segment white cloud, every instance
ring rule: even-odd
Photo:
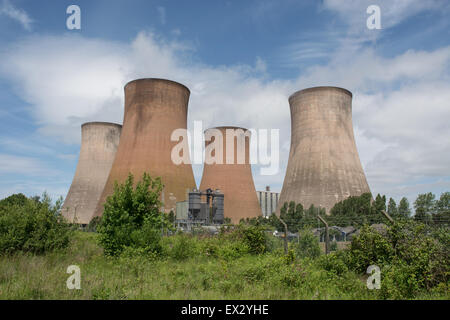
[[[254,177],[258,190],[268,184],[275,190],[281,188],[289,150],[290,118],[287,97],[296,90],[319,85],[334,85],[349,88],[354,94],[353,110],[356,141],[373,192],[398,194],[400,190],[416,190],[426,180],[449,179],[450,147],[448,120],[450,116],[450,94],[449,75],[450,47],[429,51],[409,51],[391,58],[381,57],[372,50],[351,45],[352,55],[348,56],[348,48],[342,45],[327,65],[309,67],[297,80],[268,80],[266,62],[256,57],[254,65],[221,66],[215,67],[191,62],[192,48],[178,42],[168,42],[150,33],[141,33],[130,43],[117,43],[74,36],[34,36],[18,42],[1,57],[3,74],[15,82],[17,91],[23,99],[33,106],[33,114],[42,132],[78,144],[80,123],[88,121],[106,121],[121,122],[123,115],[123,85],[129,80],[145,77],[167,78],[183,83],[191,89],[188,126],[192,126],[194,120],[202,120],[205,127],[224,125],[234,125],[252,128],[279,128],[282,148],[280,154],[282,167],[277,177],[260,176],[256,170]],[[194,167],[198,183],[201,170]]]
[[[318,85],[335,85],[350,89],[354,93],[353,108],[353,118],[356,140],[363,165],[370,185],[373,192],[398,194],[399,186],[403,186],[401,190],[407,191],[416,190],[418,186],[427,187],[422,181],[450,178],[450,147],[448,119],[450,119],[450,84],[449,80],[450,60],[450,46],[433,51],[409,51],[392,58],[383,58],[377,55],[371,50],[362,49],[351,57],[339,56],[324,66],[312,67],[297,82],[300,88]],[[416,186],[414,190],[410,185]],[[411,200],[414,196],[409,194]]]
[[[9,174],[18,174],[31,176],[48,175],[56,176],[59,172],[50,167],[44,162],[39,159],[31,157],[15,156],[15,155],[0,153],[0,174],[4,175]]]
[[[3,0],[1,4],[0,5],[0,15],[5,15],[12,19],[17,21],[22,25],[25,30],[31,31],[31,25],[33,21],[32,20],[27,13],[23,10],[15,7],[11,4],[9,0]]]
[[[448,68],[450,65],[450,47],[446,47],[430,52],[409,50],[402,54],[392,58],[385,58],[377,55],[373,49],[355,49],[353,54],[348,54],[347,48],[343,47],[340,49],[346,54],[340,54],[338,51],[328,64],[314,66],[307,69],[297,82],[300,87],[317,84],[342,86],[353,90],[356,89],[384,92],[382,89],[391,91],[393,85],[401,85],[410,84],[420,81],[429,81],[448,78]]]

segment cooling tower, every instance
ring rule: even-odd
[[[91,122],[81,125],[81,137],[82,135],[80,154],[74,178],[62,208],[62,214],[68,221],[81,224],[88,224],[93,216],[98,202],[103,190],[114,160],[119,141],[122,126],[118,124],[101,122]]]
[[[252,175],[249,158],[250,136],[250,132],[246,129],[235,127],[218,127],[205,130],[205,160],[200,190],[204,190],[210,188],[214,190],[219,189],[224,195],[224,218],[230,218],[233,223],[237,223],[242,219],[256,217],[261,215],[261,209],[259,205]],[[223,137],[222,143],[220,143],[220,139],[215,136],[211,138],[211,136],[217,133]],[[235,132],[236,136],[229,135],[227,141],[227,128],[230,133]],[[213,162],[214,158],[222,164]],[[227,145],[229,149],[227,154]]]
[[[350,196],[356,196],[370,191],[358,154],[354,138],[352,122],[352,93],[345,89],[334,87],[315,87],[299,91],[290,96],[289,100],[291,113],[291,142],[289,158],[277,212],[285,202],[295,201],[307,208],[312,204],[317,207],[325,208],[328,214],[334,204],[345,199]]]
[[[171,158],[172,148],[179,143],[170,139],[174,129],[187,129],[187,115],[190,92],[188,88],[178,83],[162,79],[138,79],[125,84],[125,106],[123,126],[120,141],[112,168],[96,210],[96,216],[102,216],[106,199],[114,191],[114,182],[123,183],[131,172],[134,176],[135,182],[141,179],[144,172],[148,172],[152,178],[161,177],[164,186],[163,195],[164,208],[166,212],[176,211],[176,202],[186,200],[186,191],[196,187],[191,164],[183,164],[176,165]]]

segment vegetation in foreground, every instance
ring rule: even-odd
[[[395,290],[396,286],[382,278],[382,290],[368,290],[366,286],[366,275],[349,270],[334,254],[327,256],[322,254],[318,258],[300,257],[295,252],[295,246],[291,245],[289,255],[284,256],[280,243],[273,243],[275,249],[259,254],[252,254],[243,242],[231,239],[234,235],[226,234],[217,237],[178,235],[163,238],[162,243],[164,254],[158,257],[150,254],[138,254],[132,249],[124,251],[120,256],[114,257],[105,256],[102,249],[98,244],[98,233],[76,231],[68,249],[54,251],[41,255],[22,253],[0,257],[0,299],[373,299],[388,298],[449,299],[448,285],[444,283],[429,290],[424,289],[417,292],[412,296],[389,296],[391,290]],[[81,270],[81,290],[70,290],[66,288],[66,281],[70,275],[65,272],[69,265],[78,265]]]
[[[449,299],[449,252],[450,236],[447,226],[432,226],[413,220],[403,219],[388,226],[382,233],[365,224],[347,249],[335,251],[328,255],[321,254],[317,239],[305,225],[301,230],[298,241],[290,243],[286,255],[280,239],[273,237],[263,224],[242,224],[222,228],[220,234],[215,236],[200,233],[192,235],[182,234],[162,236],[173,231],[166,216],[160,212],[159,192],[162,188],[161,182],[146,175],[135,185],[131,175],[124,184],[116,186],[114,195],[108,198],[103,218],[87,229],[99,232],[75,231],[62,220],[59,214],[60,201],[54,206],[45,195],[43,200],[16,195],[0,201],[0,299]],[[372,264],[381,268],[381,290],[368,290],[366,284],[367,277],[366,270]],[[81,290],[67,290],[66,282],[70,275],[65,272],[70,265],[79,265],[81,272]]]

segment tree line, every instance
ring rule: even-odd
[[[318,221],[319,214],[326,219],[328,224],[342,227],[349,226],[360,227],[366,224],[370,224],[386,223],[386,217],[381,213],[384,211],[396,221],[403,220],[413,220],[430,225],[441,226],[448,226],[450,222],[450,192],[443,192],[438,200],[434,194],[430,192],[429,193],[419,194],[413,204],[415,213],[413,216],[411,207],[408,198],[404,197],[400,200],[398,206],[395,200],[391,198],[387,201],[386,195],[377,194],[374,200],[371,193],[365,193],[359,196],[352,196],[335,204],[327,216],[324,208],[319,208],[312,205],[306,210],[301,203],[296,203],[293,201],[284,203],[280,210],[280,217],[287,225],[289,232],[296,232],[306,227],[317,227],[322,226]],[[247,223],[254,224],[261,224],[270,225],[281,231],[284,230],[281,222],[274,213],[268,219],[261,217],[246,220]]]

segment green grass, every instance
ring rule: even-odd
[[[187,237],[187,242],[180,244],[181,235],[163,239],[163,244],[167,251],[164,258],[154,258],[143,256],[122,256],[118,258],[104,257],[102,249],[98,246],[95,233],[76,232],[69,248],[65,250],[55,251],[43,255],[23,254],[16,254],[9,256],[0,256],[0,299],[377,299],[377,292],[366,289],[365,278],[350,271],[338,276],[319,267],[317,260],[305,259],[296,259],[292,262],[287,262],[280,249],[260,255],[252,255],[233,251],[233,242],[216,238]],[[70,275],[65,272],[69,265],[78,265],[81,270],[81,290],[69,290],[66,286],[66,281]],[[425,292],[416,298],[431,299],[448,299],[448,294]],[[181,254],[180,246],[189,252],[188,257]]]

